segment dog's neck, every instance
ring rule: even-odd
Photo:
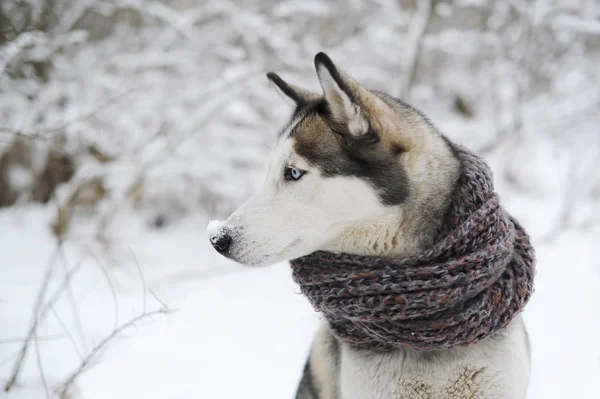
[[[326,250],[336,253],[345,253],[357,255],[364,255],[382,257],[406,257],[414,255],[422,251],[432,244],[437,235],[439,227],[443,219],[445,209],[427,209],[423,206],[414,205],[412,209],[402,209],[398,207],[392,208],[384,220],[374,221],[357,225],[344,229],[338,237]],[[418,212],[419,207],[423,212]]]
[[[401,209],[394,209],[385,220],[374,221],[345,228],[338,237],[326,250],[336,253],[346,253],[358,255],[384,256],[388,257],[395,256],[402,256],[418,250],[412,240],[405,239],[405,227],[402,223]]]

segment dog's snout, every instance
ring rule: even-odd
[[[231,246],[232,240],[231,236],[226,232],[219,232],[221,233],[215,236],[210,239],[211,243],[215,249],[216,250],[220,253],[222,254],[226,253],[230,246]]]

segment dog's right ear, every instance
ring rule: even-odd
[[[357,138],[365,137],[371,131],[369,122],[364,104],[368,102],[373,96],[366,90],[361,87],[357,82],[344,72],[336,67],[331,59],[324,53],[321,52],[316,55],[314,60],[316,69],[323,91],[327,112],[327,118],[335,131],[340,134],[344,134],[356,139]]]
[[[296,108],[304,105],[312,101],[318,100],[321,96],[292,84],[286,82],[273,72],[267,73],[267,77],[276,91],[291,107]]]

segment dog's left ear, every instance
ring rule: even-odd
[[[324,53],[320,52],[315,57],[315,66],[324,95],[327,106],[328,116],[333,128],[339,133],[348,134],[352,137],[357,138],[362,137],[369,132],[370,128],[368,119],[364,108],[361,104],[362,100],[367,95],[367,90],[363,88],[353,79],[344,72],[336,67],[330,58]]]
[[[267,77],[279,95],[283,99],[293,108],[300,107],[312,101],[319,100],[320,96],[307,90],[295,85],[285,82],[280,76],[273,72],[267,73]]]

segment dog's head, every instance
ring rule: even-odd
[[[295,108],[291,120],[281,131],[269,157],[267,177],[260,191],[233,213],[226,221],[209,223],[209,237],[215,249],[225,256],[245,265],[265,265],[302,256],[318,250],[384,255],[410,251],[424,238],[410,226],[422,225],[421,232],[437,221],[425,220],[432,217],[430,210],[442,208],[456,179],[458,164],[448,144],[418,111],[383,93],[368,91],[336,66],[326,54],[320,52],[314,59],[323,94],[317,94],[287,83],[274,73],[267,74],[276,89]]]

